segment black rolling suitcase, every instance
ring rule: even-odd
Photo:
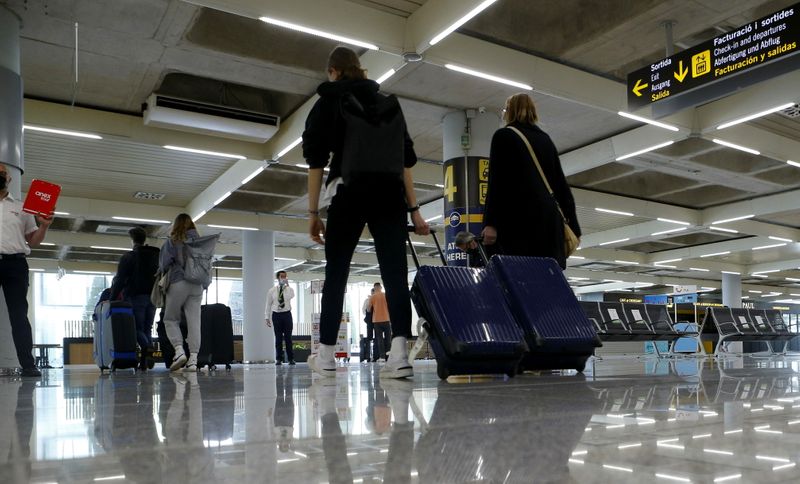
[[[411,289],[411,298],[421,318],[437,361],[437,374],[442,380],[451,375],[500,373],[515,376],[519,362],[527,348],[521,330],[504,302],[502,289],[491,273],[478,269],[462,267],[446,267],[420,266],[410,236],[408,240],[412,255],[418,270]],[[437,239],[431,232],[443,262],[446,263]]]
[[[166,367],[169,368],[175,355],[175,350],[167,335],[163,318],[164,311],[162,309],[159,320],[156,325],[159,344],[159,350],[161,355],[161,359]],[[185,316],[182,310],[181,317],[181,321],[179,325],[184,341],[183,345],[185,354],[189,354],[188,344],[185,340],[188,333],[188,328]]]
[[[511,256],[496,255],[486,264],[486,271],[493,273],[503,287],[507,302],[517,322],[523,330],[529,350],[522,358],[519,370],[574,369],[580,372],[584,369],[586,360],[591,356],[596,348],[602,345],[594,327],[585,314],[556,261],[550,258]]]
[[[111,301],[110,306],[110,318],[112,338],[113,345],[110,350],[111,359],[110,368],[112,372],[118,369],[136,368],[137,364],[137,342],[136,327],[132,305],[125,301]]]
[[[229,307],[223,304],[208,304],[201,306],[201,343],[198,355],[198,367],[207,366],[211,369],[215,369],[217,365],[225,365],[226,369],[230,369],[233,361],[234,350],[233,345],[233,329],[231,311]]]

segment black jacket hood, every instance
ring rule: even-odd
[[[322,97],[337,97],[347,92],[351,92],[358,97],[374,95],[379,91],[380,86],[377,82],[368,79],[358,80],[344,80],[324,82],[318,86],[317,93]]]

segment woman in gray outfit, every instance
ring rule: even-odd
[[[197,371],[197,354],[200,348],[201,332],[201,304],[203,289],[202,285],[189,282],[184,279],[185,254],[184,241],[200,237],[189,214],[182,213],[177,216],[174,222],[168,239],[162,246],[160,256],[160,269],[162,273],[170,272],[170,282],[166,296],[164,323],[166,333],[175,350],[175,356],[170,366],[170,371],[175,371],[183,367],[185,371]],[[181,309],[185,313],[188,331],[187,340],[190,355],[184,354],[183,337],[179,326],[181,319]]]

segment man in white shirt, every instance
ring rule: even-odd
[[[29,274],[26,256],[30,254],[31,248],[39,245],[44,239],[46,232],[52,221],[52,217],[37,217],[22,211],[22,202],[13,198],[8,190],[11,179],[8,167],[0,162],[0,281],[8,310],[12,333],[19,362],[22,369],[22,375],[28,377],[40,377],[41,373],[36,366],[32,353],[33,344],[31,326],[27,317],[28,309],[27,294],[29,282]],[[37,229],[37,219],[39,224]]]
[[[279,285],[273,287],[268,291],[266,309],[266,324],[274,328],[276,349],[276,365],[281,365],[283,361],[283,344],[285,341],[286,347],[286,356],[290,365],[295,365],[292,343],[293,320],[291,312],[291,299],[295,296],[294,291],[289,285],[286,271],[277,271],[276,276]]]

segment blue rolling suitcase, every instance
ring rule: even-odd
[[[530,350],[522,359],[519,370],[570,369],[583,371],[586,361],[602,344],[592,324],[586,316],[556,261],[548,258],[497,255],[491,259],[486,270],[493,273],[503,287],[508,305],[525,335],[525,340]]]
[[[419,315],[424,321],[423,326],[428,333],[430,345],[437,360],[437,375],[444,380],[450,375],[499,373],[514,376],[521,358],[527,348],[520,328],[504,303],[502,290],[492,275],[486,271],[462,267],[420,267],[416,254],[409,238],[413,258],[418,268],[411,290],[411,298]],[[444,261],[438,241],[434,234],[434,239]]]

